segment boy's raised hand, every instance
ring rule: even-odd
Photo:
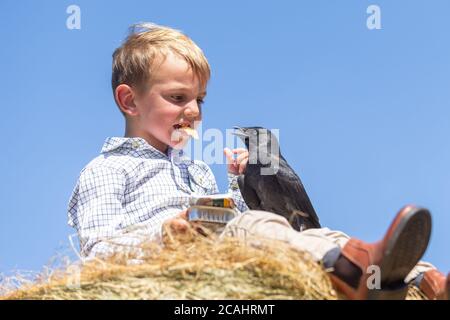
[[[248,150],[244,148],[237,148],[232,150],[228,148],[224,148],[224,153],[226,157],[227,161],[227,164],[228,172],[235,175],[240,175],[244,173],[245,173],[246,167],[248,162],[249,156]],[[237,155],[236,159],[233,155]]]

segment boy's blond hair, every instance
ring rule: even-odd
[[[210,67],[207,60],[202,51],[191,39],[180,31],[167,27],[161,26],[151,23],[140,23],[131,26],[129,34],[124,43],[113,52],[112,77],[112,88],[114,93],[118,85],[122,84],[126,84],[142,92],[148,89],[147,85],[151,81],[153,73],[156,68],[156,61],[161,58],[165,58],[169,52],[175,54],[186,61],[194,73],[198,78],[202,86],[205,87],[210,77]]]

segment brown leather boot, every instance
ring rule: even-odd
[[[419,284],[419,288],[424,292],[428,299],[433,300],[450,300],[450,273],[446,276],[442,273],[437,270],[433,269],[428,271],[423,274],[423,278],[421,279]]]
[[[404,299],[407,292],[407,284],[403,281],[422,256],[427,248],[431,232],[431,216],[428,210],[412,206],[406,206],[396,216],[384,237],[381,241],[371,244],[352,238],[348,242],[341,251],[341,258],[347,260],[357,267],[360,276],[352,281],[342,275],[348,274],[347,270],[341,270],[335,269],[330,276],[335,288],[351,299]],[[374,271],[367,270],[369,266],[377,266],[381,269],[380,279],[381,289],[369,289],[367,281]]]

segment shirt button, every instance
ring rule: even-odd
[[[132,141],[132,147],[135,149],[139,148],[139,142],[135,141]]]

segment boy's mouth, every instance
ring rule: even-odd
[[[174,129],[189,128],[190,128],[190,124],[188,123],[179,123],[174,125],[173,124]]]
[[[194,129],[190,127],[192,126],[188,123],[179,123],[172,126],[175,128],[173,129],[182,131],[195,139],[199,139],[197,131]]]

